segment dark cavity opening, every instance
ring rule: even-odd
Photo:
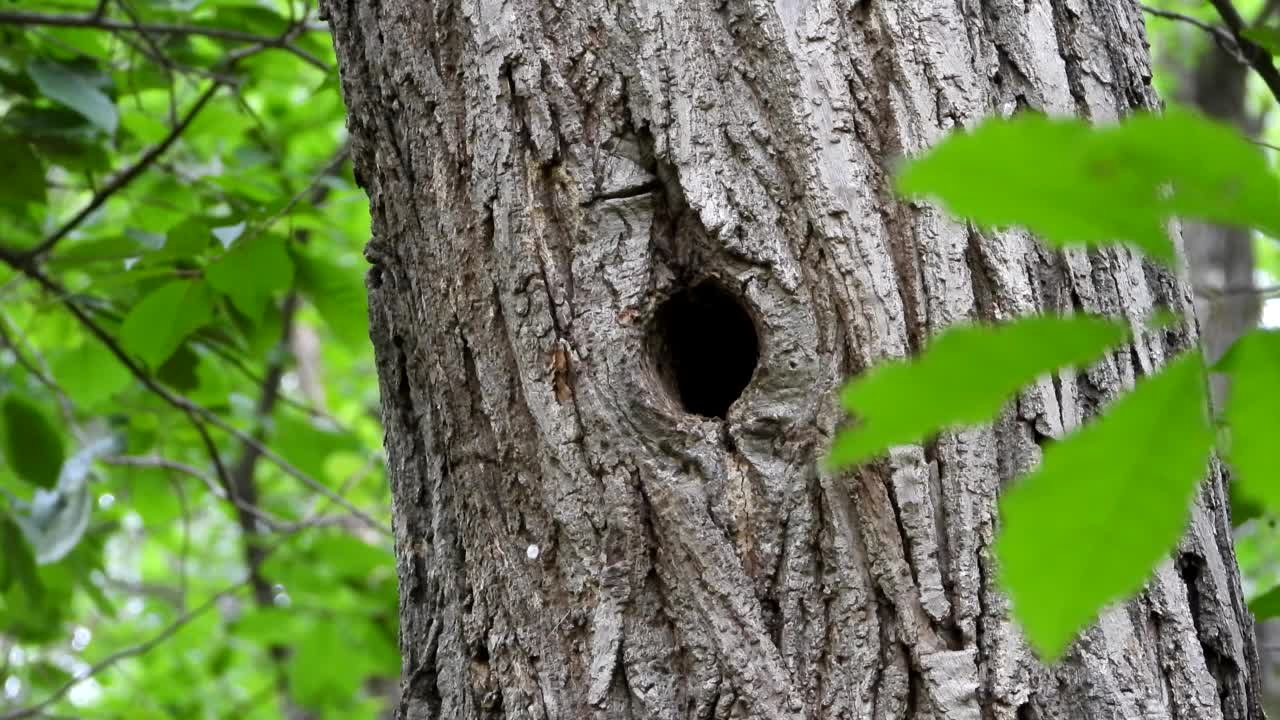
[[[696,286],[679,291],[661,305],[654,320],[650,346],[659,376],[686,412],[709,417],[723,418],[751,380],[758,361],[759,345],[754,323],[740,300],[715,283],[704,282]]]

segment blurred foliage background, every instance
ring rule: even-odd
[[[175,718],[371,718],[385,712],[398,684],[397,609],[375,371],[367,331],[362,247],[370,232],[366,197],[352,182],[333,48],[313,3],[247,0],[0,1],[0,335],[0,717]]]
[[[370,232],[366,198],[352,180],[335,62],[327,31],[313,3],[296,0],[0,0],[0,546],[0,718],[373,718],[387,715],[398,685],[395,573],[378,413],[378,386],[368,339],[361,249]],[[1159,88],[1165,97],[1206,106],[1203,87],[1231,86],[1244,66],[1218,31],[1216,9],[1201,0],[1152,0],[1146,7]],[[1248,256],[1246,302],[1228,308],[1240,323],[1280,325],[1280,254],[1260,243]],[[1239,557],[1250,596],[1280,583],[1280,539],[1274,521],[1259,516],[1239,527]],[[1255,75],[1242,71],[1226,117],[1263,142],[1280,143],[1270,93]],[[1277,1],[1238,0],[1238,11],[1251,20],[1274,20]],[[1237,290],[1207,277],[1196,294],[1221,300]]]

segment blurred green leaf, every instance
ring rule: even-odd
[[[324,421],[300,417],[294,412],[282,411],[276,415],[274,432],[270,436],[271,443],[283,457],[296,467],[314,478],[326,477],[324,466],[327,457],[336,452],[353,450],[359,447],[358,440],[349,434],[328,426]]]
[[[0,157],[4,157],[5,173],[0,182],[0,204],[12,206],[20,206],[26,203],[44,204],[46,200],[45,168],[42,162],[36,155],[29,144],[12,136],[0,135]],[[13,241],[7,237],[0,240],[0,244],[9,245]]]
[[[55,485],[65,457],[61,435],[44,411],[33,401],[16,393],[9,393],[3,400],[0,410],[3,414],[4,446],[4,457],[20,478],[38,487],[49,488]]]
[[[42,59],[37,59],[29,63],[27,69],[29,77],[46,96],[76,111],[109,135],[114,134],[118,124],[118,114],[114,102],[97,87],[91,75],[82,69],[74,68],[64,64]]]
[[[1273,55],[1280,55],[1280,28],[1272,26],[1257,26],[1244,29],[1241,34],[1245,38],[1251,41],[1261,47],[1269,53]]]
[[[35,603],[41,602],[43,592],[32,551],[22,534],[20,529],[8,513],[0,510],[0,591],[9,591],[16,582],[18,592],[23,593]]]
[[[293,255],[299,287],[307,299],[315,308],[341,342],[353,345],[368,343],[368,298],[363,282],[363,272],[358,268],[342,268],[310,251],[294,248]]]
[[[1256,330],[1240,337],[1214,369],[1230,373],[1230,387],[1225,415],[1228,433],[1226,454],[1235,472],[1233,486],[1242,496],[1259,504],[1270,514],[1280,514],[1280,484],[1275,476],[1280,464],[1280,412],[1280,332],[1272,330]]]
[[[1174,547],[1186,523],[1190,500],[1206,469],[1215,437],[1206,413],[1204,368],[1197,352],[1178,359],[1109,406],[1101,417],[1047,448],[1040,468],[1005,492],[1001,502],[1001,527],[995,545],[1001,585],[1010,597],[1013,614],[1030,643],[1046,661],[1059,657],[1079,630],[1092,620],[1105,605],[1138,590],[1159,561]]]
[[[204,280],[178,280],[169,283],[148,295],[128,313],[121,328],[120,340],[125,349],[141,358],[150,367],[159,367],[170,357],[186,337],[212,320],[214,311],[213,293]]]
[[[1249,601],[1248,606],[1250,610],[1254,615],[1256,621],[1262,621],[1280,617],[1280,586],[1271,588],[1271,589]]]
[[[75,350],[61,354],[53,364],[53,375],[63,390],[72,400],[86,408],[96,408],[129,385],[133,378],[129,370],[101,343],[95,339],[87,341]]]
[[[293,282],[293,264],[283,240],[277,236],[262,235],[238,240],[229,251],[207,268],[206,277],[212,287],[227,296],[235,307],[255,324],[260,323],[267,306],[274,294],[289,289]]]
[[[877,366],[847,385],[842,394],[842,403],[860,422],[853,428],[842,431],[836,438],[829,462],[838,467],[860,463],[895,446],[920,441],[948,427],[989,421],[1014,393],[1037,378],[1067,365],[1077,365],[1097,359],[1109,348],[1120,343],[1129,335],[1123,326],[1101,318],[1042,316],[1021,319],[1001,326],[966,326],[951,328],[935,338],[918,358],[890,362]]]
[[[296,694],[298,701],[304,705],[314,707],[348,699],[356,693],[362,681],[361,666],[366,662],[358,649],[343,638],[341,625],[330,622],[318,622],[306,633],[297,638],[289,666],[290,687]],[[342,657],[344,662],[333,662],[337,657]]]

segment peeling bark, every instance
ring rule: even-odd
[[[1048,253],[1020,231],[980,233],[933,208],[893,198],[892,165],[960,127],[1023,108],[1108,120],[1155,103],[1138,6],[1117,0],[814,0],[810,2],[581,0],[577,3],[397,0],[327,0],[346,96],[357,177],[371,197],[370,302],[394,499],[405,674],[399,718],[935,718],[942,720],[1085,718],[1260,718],[1251,621],[1241,601],[1220,471],[1209,476],[1182,546],[1137,599],[1106,612],[1055,668],[1037,663],[1009,619],[990,558],[999,488],[1038,461],[1042,441],[1060,436],[1195,339],[1186,328],[1150,333],[1086,371],[1064,373],[1027,390],[994,425],[948,434],[854,473],[832,476],[817,463],[842,417],[833,399],[843,379],[887,358],[902,357],[954,322],[1077,309],[1142,322],[1157,306],[1191,312],[1186,283],[1143,265],[1131,251]],[[706,282],[737,299],[754,323],[760,354],[751,382],[722,419],[686,413],[653,321],[665,299]]]

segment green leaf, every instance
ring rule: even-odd
[[[239,239],[226,254],[207,268],[206,277],[211,287],[228,296],[235,308],[256,324],[260,322],[274,293],[287,290],[293,283],[293,264],[282,238],[268,235]]]
[[[0,591],[8,591],[15,582],[22,592],[36,605],[42,600],[43,590],[32,551],[23,536],[20,529],[7,513],[0,512],[0,586]]]
[[[1280,486],[1275,470],[1280,467],[1280,418],[1276,413],[1280,397],[1280,331],[1256,330],[1240,337],[1214,369],[1229,373],[1230,383],[1225,416],[1228,440],[1225,453],[1234,471],[1233,490],[1238,490],[1245,501],[1252,500],[1272,514],[1280,513]]]
[[[48,488],[55,485],[65,457],[61,435],[45,413],[32,401],[16,393],[10,393],[3,401],[4,448],[5,458],[18,476],[37,487]]]
[[[120,330],[120,340],[125,349],[141,358],[150,367],[157,368],[169,358],[187,336],[213,319],[214,297],[207,283],[202,280],[176,280],[145,296],[127,315]]]
[[[101,343],[91,339],[74,350],[61,355],[53,362],[52,372],[65,393],[78,404],[86,408],[97,407],[128,386],[132,380],[132,373]]]
[[[20,207],[26,203],[44,204],[46,200],[46,177],[44,165],[28,143],[8,135],[0,135],[0,157],[3,157],[5,166],[4,179],[0,181],[0,204],[10,207]],[[10,240],[5,238],[2,244],[10,244]]]
[[[353,647],[343,639],[340,624],[331,622],[319,622],[309,632],[297,637],[288,668],[290,687],[301,704],[314,707],[352,697],[363,680],[360,673],[351,671],[350,663],[362,664],[363,658],[353,652]],[[346,662],[334,662],[337,657],[346,657]]]
[[[324,468],[326,459],[335,452],[356,450],[359,446],[357,439],[350,434],[327,426],[323,421],[309,419],[288,411],[282,411],[276,414],[275,427],[270,437],[272,447],[283,457],[300,470],[317,479],[324,479],[326,475]]]
[[[947,427],[989,421],[1012,395],[1038,377],[1065,366],[1085,363],[1099,358],[1107,349],[1125,340],[1128,334],[1124,327],[1109,320],[1090,317],[1039,316],[1021,319],[1001,326],[959,326],[941,333],[917,359],[885,363],[850,383],[841,394],[845,407],[862,421],[857,427],[839,433],[831,453],[830,464],[839,467],[860,463],[895,446],[923,440]]]
[[[1215,437],[1206,413],[1204,371],[1198,352],[1178,359],[1115,402],[1099,418],[1046,449],[1041,467],[1007,491],[1001,502],[1002,525],[995,546],[1001,584],[1011,598],[1012,612],[1031,644],[1046,661],[1058,658],[1078,631],[1106,605],[1138,590],[1157,563],[1168,556],[1183,531],[1193,493],[1204,474]]]
[[[1280,586],[1277,586],[1250,600],[1247,605],[1257,621],[1266,620],[1280,616]]]
[[[1238,527],[1251,520],[1261,517],[1265,514],[1262,506],[1250,498],[1243,495],[1240,490],[1239,483],[1234,478],[1230,481],[1229,492],[1229,498],[1232,526]]]
[[[1241,33],[1244,38],[1254,43],[1273,55],[1280,55],[1280,28],[1272,26],[1248,27]]]
[[[1280,235],[1280,184],[1259,150],[1232,129],[1185,110],[1170,108],[1162,115],[1140,114],[1117,125],[1094,128],[1084,120],[1051,118],[1025,112],[1012,119],[989,119],[971,132],[953,134],[922,157],[907,164],[898,175],[898,190],[906,195],[938,197],[952,213],[987,226],[1023,225],[1054,246],[1133,243],[1153,258],[1169,264],[1175,256],[1165,228],[1173,216],[1254,227]]]
[[[293,252],[298,284],[300,289],[341,342],[361,346],[369,344],[367,295],[363,282],[363,273],[357,268],[344,268],[299,249]]]
[[[63,64],[37,58],[29,63],[27,69],[29,76],[43,94],[80,114],[109,135],[114,133],[118,125],[118,114],[114,102],[97,87],[89,73]]]
[[[210,240],[213,236],[207,225],[201,221],[188,218],[167,232],[164,247],[157,255],[166,259],[183,259],[197,256],[207,248]]]
[[[340,577],[363,583],[372,575],[379,572],[389,574],[394,571],[394,557],[387,548],[369,544],[363,540],[347,533],[325,533],[316,539],[311,550],[319,557],[324,558],[330,570]]]

